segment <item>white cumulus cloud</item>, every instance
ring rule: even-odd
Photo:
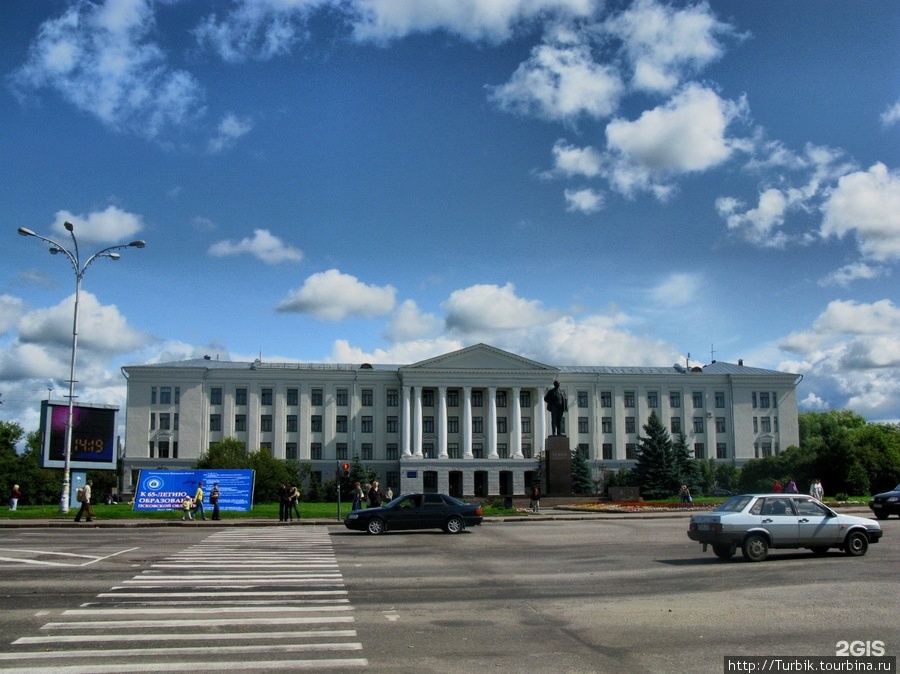
[[[215,257],[222,257],[249,254],[268,264],[277,264],[283,262],[299,262],[303,256],[302,251],[286,244],[282,240],[265,229],[255,229],[252,237],[246,237],[238,242],[220,241],[213,244],[209,249],[209,254]]]
[[[371,318],[388,314],[394,308],[396,291],[392,286],[381,287],[364,284],[352,275],[341,273],[337,268],[309,276],[301,287],[290,292],[276,309],[281,312],[293,312],[310,314],[320,319],[330,321],[339,321],[351,316]]]

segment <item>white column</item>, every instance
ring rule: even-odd
[[[488,458],[493,459],[499,458],[497,448],[497,418],[496,395],[497,387],[488,387],[488,426],[487,430],[488,448]]]
[[[512,422],[513,426],[511,436],[512,443],[511,454],[512,458],[523,458],[522,451],[522,438],[520,396],[521,387],[512,387]]]
[[[414,430],[412,451],[414,456],[421,458],[423,454],[423,448],[422,444],[423,434],[422,390],[420,386],[416,386],[414,393],[414,419],[413,426]]]
[[[537,397],[536,418],[536,439],[539,444],[536,451],[542,452],[546,449],[545,445],[547,434],[547,415],[546,404],[543,400],[545,393],[542,389],[538,388],[535,392]]]
[[[401,440],[402,452],[402,456],[406,457],[411,455],[410,439],[412,431],[411,416],[411,392],[410,387],[404,385],[402,389],[402,408],[401,412],[402,416]]]
[[[472,386],[463,386],[464,398],[464,406],[462,423],[463,441],[463,457],[466,459],[473,459],[472,446]]]
[[[437,438],[438,436],[438,458],[444,459],[448,458],[448,449],[447,426],[448,422],[447,397],[447,386],[438,386],[439,401]]]

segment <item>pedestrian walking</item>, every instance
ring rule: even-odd
[[[88,479],[85,485],[81,490],[82,495],[81,500],[81,505],[77,514],[74,520],[76,522],[80,522],[82,517],[85,516],[85,521],[91,522],[94,515],[91,505],[91,494],[92,480]]]
[[[11,492],[9,510],[13,511],[17,510],[17,506],[18,502],[21,497],[20,485],[14,484]]]
[[[214,520],[220,520],[220,510],[219,505],[220,491],[218,487],[218,483],[214,483],[209,496],[209,501],[213,508],[211,519]]]
[[[203,502],[204,496],[203,488],[204,484],[201,480],[198,484],[195,494],[193,498],[194,509],[202,520],[206,520]]]
[[[383,501],[383,494],[380,489],[378,480],[373,482],[368,492],[368,507],[372,508],[381,506]]]
[[[365,497],[365,495],[361,485],[359,481],[356,481],[352,493],[353,500],[352,505],[352,510],[361,510],[362,501]]]
[[[824,497],[824,489],[820,479],[816,478],[811,485],[810,490],[810,495],[817,499],[817,500],[822,501]]]
[[[185,495],[182,501],[182,510],[183,514],[181,519],[184,521],[186,520],[193,521],[194,517],[192,512],[193,504],[193,499],[189,496]]]
[[[299,507],[300,493],[296,485],[291,485],[289,490],[290,510],[290,514],[295,515],[298,522],[301,519]]]
[[[539,485],[533,485],[530,495],[530,506],[531,510],[535,513],[539,513],[540,509],[541,490]]]

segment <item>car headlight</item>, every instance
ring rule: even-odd
[[[348,514],[346,519],[351,520],[357,519],[358,518],[358,514],[354,513],[349,513],[351,514]]]
[[[887,499],[887,502],[894,502],[898,501],[898,497],[899,499],[900,497],[892,496]]]

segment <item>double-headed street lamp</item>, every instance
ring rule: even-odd
[[[38,234],[29,229],[22,227],[18,228],[18,233],[23,236],[31,236],[50,244],[49,252],[54,255],[62,253],[68,258],[74,270],[76,279],[69,382],[68,411],[65,436],[64,473],[60,507],[61,513],[67,513],[69,509],[71,482],[71,457],[73,434],[75,368],[77,348],[79,299],[81,282],[87,269],[95,259],[103,257],[118,261],[120,254],[114,251],[130,248],[145,248],[145,243],[142,239],[125,244],[107,247],[92,254],[82,265],[73,225],[66,220],[64,227],[69,232],[73,245],[71,251],[56,241]]]

